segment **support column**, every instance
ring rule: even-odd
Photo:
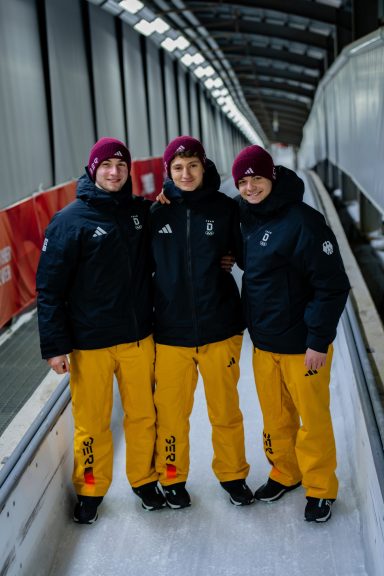
[[[370,201],[361,192],[360,197],[360,231],[364,234],[368,234],[372,232],[377,230],[381,230],[382,226],[382,215]]]

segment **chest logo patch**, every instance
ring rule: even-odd
[[[132,215],[131,218],[132,218],[135,229],[138,230],[142,229],[142,224],[140,222],[138,215]]]
[[[260,240],[260,245],[263,246],[267,246],[267,241],[268,243],[269,238],[272,233],[271,231],[266,230],[264,233],[264,234],[261,241]]]
[[[323,246],[323,251],[328,255],[329,255],[333,254],[333,250],[334,251],[332,243],[329,241],[325,241],[322,246]]]
[[[206,220],[206,227],[205,234],[209,236],[213,236],[214,234],[214,220]]]

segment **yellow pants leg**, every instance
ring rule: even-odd
[[[159,479],[162,485],[169,485],[187,480],[189,469],[189,419],[193,407],[194,393],[198,379],[197,364],[193,356],[195,352],[195,348],[171,346],[156,344],[156,353],[155,376],[156,381],[155,398],[155,404],[157,412],[156,468],[159,475]]]
[[[71,363],[70,384],[74,422],[74,458],[73,483],[77,494],[91,496],[105,496],[112,480],[113,452],[113,441],[110,426],[113,398],[113,383],[114,361],[109,348],[95,350],[74,350],[70,356]]]
[[[112,348],[116,366],[115,372],[118,383],[124,414],[124,426],[126,445],[126,471],[128,480],[134,488],[153,481],[157,481],[158,476],[155,470],[154,455],[156,436],[156,415],[153,396],[154,390],[154,368],[155,352],[153,338],[149,337],[137,343],[122,344]]]
[[[240,374],[239,364],[242,341],[242,336],[238,335],[223,341],[209,344],[200,348],[197,355],[200,371],[203,379],[210,422],[212,426],[212,441],[214,453],[212,468],[217,478],[221,482],[246,478],[249,471],[249,466],[246,460],[244,438],[243,417],[239,405],[239,399],[237,387]]]
[[[255,349],[253,355],[253,367],[257,391],[263,416],[263,437],[265,454],[272,467],[270,477],[276,481],[286,486],[293,485],[300,481],[302,476],[297,459],[295,450],[297,434],[300,426],[300,419],[290,394],[283,380],[281,369],[281,355]]]
[[[338,482],[335,472],[337,464],[336,457],[336,449],[330,410],[330,399],[329,386],[333,347],[329,346],[326,365],[311,376],[304,364],[304,355],[282,355],[282,370],[283,376],[301,418],[301,425],[297,435],[296,444],[296,455],[302,475],[302,483],[306,490],[306,495],[318,498],[336,498],[338,490]]]

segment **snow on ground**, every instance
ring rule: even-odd
[[[125,456],[124,440],[121,431],[121,414],[114,412],[115,463],[113,484],[101,507],[98,521],[93,526],[80,526],[73,523],[70,516],[56,521],[65,523],[65,531],[51,571],[52,576],[293,576],[366,576],[364,553],[360,534],[361,528],[354,490],[354,483],[349,462],[350,445],[353,432],[345,429],[338,383],[332,382],[332,408],[338,453],[339,498],[334,506],[332,519],[323,525],[306,523],[303,518],[306,501],[302,487],[272,504],[258,502],[248,507],[236,507],[230,504],[227,493],[221,488],[211,470],[212,449],[210,439],[211,435],[202,384],[199,380],[191,422],[191,466],[188,486],[192,499],[192,508],[174,511],[167,509],[155,512],[145,512],[126,481],[124,468]],[[247,454],[251,469],[248,481],[254,490],[267,479],[269,467],[262,450],[262,423],[253,380],[251,364],[251,344],[247,334],[244,340],[239,388],[245,426]]]

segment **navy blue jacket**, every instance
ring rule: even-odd
[[[338,321],[345,305],[350,286],[344,268],[335,236],[319,212],[302,202],[304,187],[302,180],[292,171],[280,166],[270,195],[258,205],[252,205],[238,197],[244,244],[243,300],[248,327],[254,346],[267,351],[288,354],[304,353],[308,347],[319,352],[326,352],[329,345],[335,338]]]
[[[96,349],[139,340],[152,333],[152,305],[149,233],[148,219],[150,203],[140,198],[132,198],[130,178],[120,193],[109,193],[97,188],[86,173],[79,179],[76,200],[57,213],[48,226],[37,272],[38,316],[42,357],[49,358],[68,353],[75,349]]]
[[[155,340],[161,344],[192,347],[220,341],[241,333],[244,328],[239,291],[232,274],[224,271],[220,265],[221,257],[229,252],[242,254],[238,207],[234,200],[219,192],[220,178],[213,163],[208,160],[202,188],[192,192],[183,192],[176,187],[171,180],[165,184],[165,194],[171,201],[170,205],[154,204],[151,209],[152,250],[155,266]]]

